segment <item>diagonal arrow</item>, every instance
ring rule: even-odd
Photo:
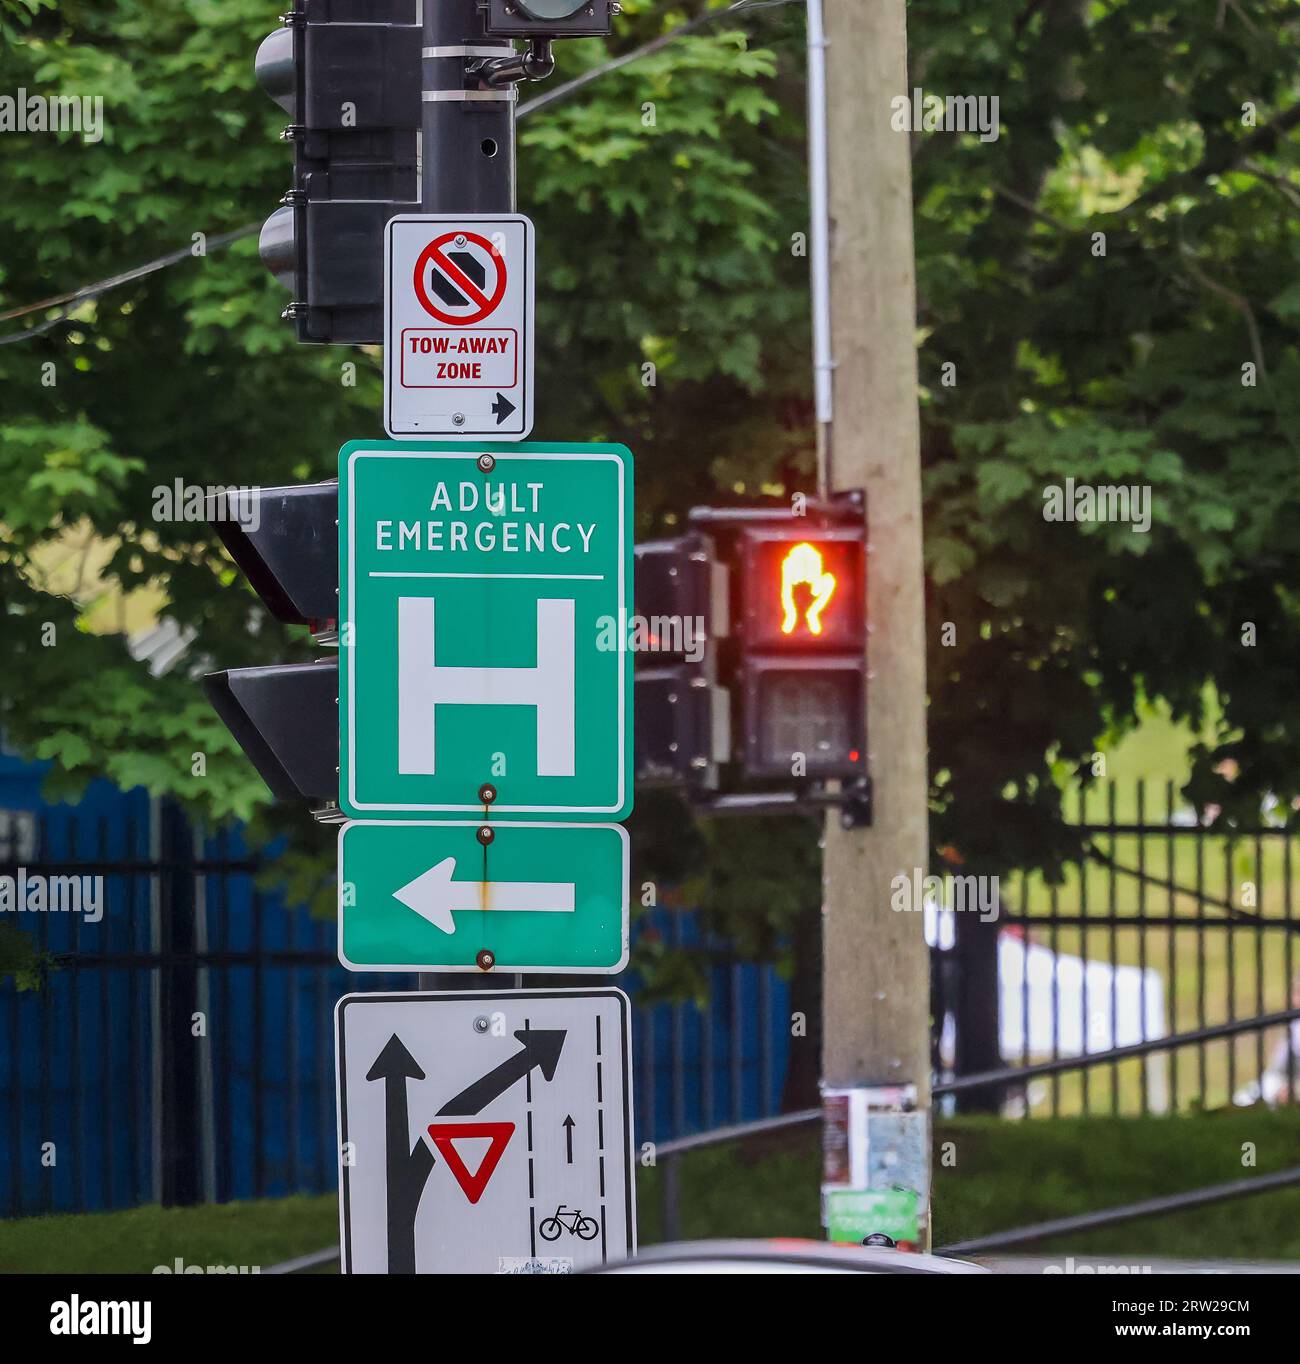
[[[388,1273],[415,1273],[415,1218],[421,1196],[434,1162],[434,1156],[422,1139],[410,1148],[407,1079],[423,1080],[426,1075],[394,1032],[366,1075],[367,1081],[384,1080],[385,1089],[386,1175]]]
[[[522,1049],[451,1099],[440,1109],[437,1116],[474,1116],[537,1066],[548,1083],[553,1078],[567,1033],[567,1030],[533,1030],[528,1028],[514,1032],[514,1037],[522,1043]]]
[[[575,907],[575,884],[568,882],[495,882],[454,880],[455,857],[448,857],[392,893],[395,898],[433,925],[449,935],[455,932],[453,912],[477,911],[573,912]]]

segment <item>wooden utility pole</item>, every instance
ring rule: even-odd
[[[829,149],[831,352],[833,359],[833,417],[826,446],[831,490],[865,489],[868,509],[867,611],[868,625],[867,745],[874,788],[874,821],[870,828],[843,829],[837,816],[828,816],[824,862],[824,943],[823,1084],[826,1089],[915,1084],[919,1109],[929,1108],[929,962],[921,913],[891,909],[893,878],[928,871],[925,633],[910,135],[891,128],[891,98],[908,93],[904,0],[826,5],[826,107]]]

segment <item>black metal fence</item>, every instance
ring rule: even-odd
[[[40,989],[24,991],[0,981],[0,1216],[275,1196],[331,1190],[337,1181],[332,1013],[336,1000],[346,992],[418,988],[417,976],[346,972],[337,962],[334,920],[321,921],[260,883],[276,852],[250,853],[236,828],[199,837],[174,806],[105,789],[74,808],[0,814],[0,877],[67,878],[89,895],[96,884],[99,908],[0,914],[0,930],[17,927],[39,954]],[[712,990],[708,1005],[637,1004],[636,981],[631,981],[638,1140],[662,1140],[729,1120],[744,1121],[777,1111],[788,1044],[788,988],[771,967],[736,961],[727,944],[701,937],[695,915],[660,908],[640,916],[637,933],[657,935],[668,947],[708,949]]]
[[[100,910],[0,915],[0,927],[19,925],[40,953],[42,989],[25,992],[0,984],[0,1215],[265,1196],[332,1189],[335,1178],[332,1005],[350,990],[414,988],[415,977],[354,975],[337,965],[333,927],[258,886],[262,861],[248,853],[235,830],[199,839],[174,808],[119,794],[54,816],[0,812],[0,876],[100,878]],[[1299,1004],[1293,834],[1264,818],[1252,829],[1201,828],[1166,787],[1157,803],[1141,782],[1123,797],[1114,784],[1081,799],[1077,814],[1088,852],[1058,886],[1019,876],[999,884],[997,920],[934,906],[935,1078],[957,1081],[940,1102],[1019,1115],[1159,1112],[1253,1101],[1289,1102],[1296,1093],[1300,1027],[1286,1012]],[[738,964],[710,942],[716,962],[711,1004],[637,1008],[634,1032],[639,1138],[659,1141],[776,1113],[789,1052],[789,988],[767,968]],[[640,926],[676,947],[690,946],[699,930],[693,915],[657,911]],[[963,1085],[961,1078],[1001,1071],[997,1081]],[[1008,1081],[1007,1063],[1025,1073]]]
[[[30,909],[9,919],[35,944],[39,989],[0,988],[0,1214],[112,1208],[154,1201],[173,1204],[317,1191],[333,1186],[336,1165],[331,1018],[333,1001],[350,988],[412,988],[413,977],[366,977],[362,984],[339,968],[332,928],[259,888],[260,860],[247,854],[236,831],[201,839],[174,806],[146,802],[134,808],[113,807],[93,821],[88,839],[86,819],[36,817],[26,856],[0,861],[0,874],[50,894],[57,878],[85,902],[79,907]]]
[[[1205,826],[1177,802],[1172,781],[1155,797],[1141,780],[1123,793],[1113,781],[1080,795],[1076,814],[1086,853],[1057,886],[1031,875],[1002,878],[996,923],[948,906],[931,915],[934,956],[934,1063],[940,1079],[1103,1053],[1188,1034],[1189,1045],[1144,1049],[1127,1057],[1030,1076],[1022,1083],[971,1090],[957,1106],[1027,1115],[1152,1113],[1253,1102],[1287,1103],[1295,1098],[1300,1024],[1273,1017],[1300,1003],[1294,863],[1296,835],[1264,814],[1253,828]]]

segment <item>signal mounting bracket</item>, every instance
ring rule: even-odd
[[[837,791],[821,787],[801,791],[778,790],[749,793],[726,793],[722,794],[690,793],[691,808],[704,817],[777,815],[799,813],[813,813],[831,808],[839,808],[842,828],[871,827],[873,820],[873,792],[870,774],[862,774]]]

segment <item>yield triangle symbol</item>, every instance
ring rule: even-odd
[[[498,1164],[515,1129],[515,1124],[510,1122],[459,1122],[432,1124],[428,1128],[429,1135],[470,1203],[474,1205],[478,1202]],[[489,1146],[476,1171],[471,1173],[453,1144],[457,1138],[485,1138],[489,1138]]]

